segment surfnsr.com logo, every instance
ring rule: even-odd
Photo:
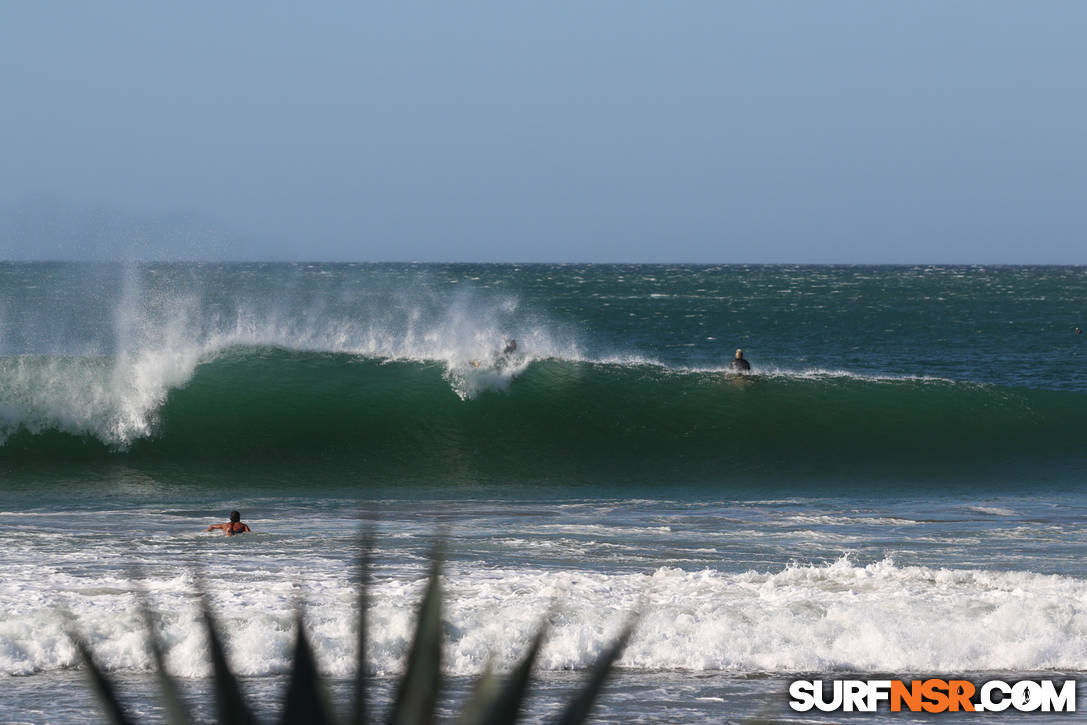
[[[792,682],[789,688],[790,706],[794,711],[805,712],[815,709],[826,712],[837,711],[874,712],[885,702],[892,713],[902,711],[935,713],[950,712],[998,712],[1010,709],[1022,712],[1076,712],[1076,680],[1065,680],[1059,685],[1053,680],[1026,680],[1010,683],[999,680],[991,680],[978,685],[966,680],[927,679],[906,681],[898,680],[833,680],[824,685],[823,680],[800,680]]]

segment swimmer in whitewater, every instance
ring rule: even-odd
[[[208,532],[215,530],[222,530],[226,536],[232,536],[236,534],[251,532],[250,528],[240,520],[240,512],[236,510],[230,512],[229,521],[224,523],[211,525],[205,530]]]
[[[734,358],[729,365],[729,370],[737,372],[747,372],[751,370],[751,367],[748,361],[744,358],[742,349],[737,349]]]

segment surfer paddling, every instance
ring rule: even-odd
[[[742,349],[737,349],[734,358],[729,365],[729,370],[736,372],[747,372],[751,370],[750,363],[744,358]]]
[[[224,523],[211,525],[205,530],[208,532],[215,530],[222,530],[226,536],[232,536],[236,534],[251,532],[250,528],[240,520],[240,512],[236,510],[230,512],[229,521]]]

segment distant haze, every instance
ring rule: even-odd
[[[5,3],[0,10],[0,132],[0,259],[233,259],[278,260],[1087,263],[1087,2],[583,2],[152,3],[99,1],[92,3]]]

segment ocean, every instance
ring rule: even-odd
[[[209,660],[194,592],[202,581],[222,622],[232,661],[256,710],[270,720],[283,698],[295,610],[302,605],[320,668],[330,677],[332,701],[345,706],[355,665],[356,565],[360,530],[375,533],[369,662],[383,703],[403,665],[431,551],[444,540],[446,714],[452,713],[485,666],[512,667],[545,617],[551,623],[526,717],[545,722],[584,678],[584,670],[635,610],[640,623],[594,713],[599,722],[716,722],[752,717],[788,722],[834,722],[843,715],[792,712],[787,689],[793,679],[958,676],[972,680],[1083,679],[1087,664],[1087,335],[1087,267],[311,264],[94,264],[0,263],[0,722],[86,722],[95,705],[67,632],[86,637],[143,722],[163,722],[137,604],[142,593],[160,615],[167,660],[197,712],[211,718]],[[203,530],[238,508],[253,533],[230,538]],[[1046,715],[939,715],[942,722],[1044,721]],[[862,720],[900,723],[927,719],[884,709]],[[750,376],[726,371],[737,347],[753,365]]]

